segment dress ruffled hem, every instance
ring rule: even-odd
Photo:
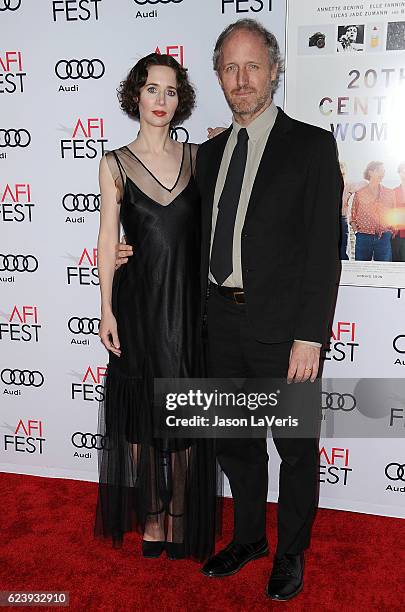
[[[185,543],[186,556],[203,562],[214,550],[215,536],[220,530],[220,502],[222,494],[222,481],[215,457],[214,441],[205,439],[181,440],[162,440],[153,437],[153,379],[148,376],[140,378],[122,375],[119,371],[109,366],[105,381],[104,400],[100,403],[98,432],[102,437],[103,443],[99,453],[99,486],[94,535],[101,538],[111,538],[114,549],[122,547],[125,533],[135,531],[143,535],[148,521],[158,521],[165,517],[163,524],[166,531],[170,519],[173,541]]]

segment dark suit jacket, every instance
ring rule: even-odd
[[[340,213],[343,184],[338,161],[336,144],[332,134],[320,128],[294,120],[279,109],[275,124],[268,139],[257,173],[251,195],[242,232],[242,272],[248,318],[255,338],[265,343],[274,343],[296,339],[325,343],[340,270],[339,248]],[[199,146],[197,155],[196,176],[202,199],[202,251],[201,274],[202,306],[204,310],[207,291],[212,212],[215,187],[223,152],[232,128],[228,128],[225,132]]]

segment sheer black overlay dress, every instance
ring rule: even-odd
[[[103,436],[103,447],[99,452],[99,486],[94,533],[95,537],[112,537],[113,547],[122,547],[125,532],[136,531],[143,534],[148,525],[161,527],[167,540],[184,544],[186,556],[203,562],[213,551],[216,533],[219,529],[220,487],[212,440],[155,439],[153,435],[153,377],[179,378],[204,376],[201,341],[199,334],[200,298],[200,200],[193,173],[197,145],[183,144],[182,162],[175,185],[171,190],[162,185],[127,146],[107,153],[106,159],[121,195],[120,219],[128,244],[134,245],[134,255],[113,275],[112,308],[117,321],[121,350],[120,358],[110,353],[103,401],[100,405],[98,433]]]

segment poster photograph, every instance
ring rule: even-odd
[[[288,114],[297,119],[332,131],[336,139],[344,185],[341,213],[341,253],[342,267],[341,284],[405,288],[405,1],[399,1],[335,3],[325,0],[288,1],[288,17],[286,56],[286,78],[285,109]]]

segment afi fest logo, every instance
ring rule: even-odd
[[[43,435],[43,422],[40,420],[28,419],[26,420],[20,419],[13,433],[14,434],[4,434],[4,440],[3,449],[5,452],[37,454],[42,455],[44,446],[46,439]],[[9,429],[14,430],[10,426]]]
[[[79,22],[98,21],[99,19],[100,5],[102,4],[102,0],[54,0],[52,3],[52,17],[54,22],[59,22],[63,21],[68,22]]]
[[[24,79],[27,75],[23,67],[23,59],[21,51],[5,51],[0,53],[0,94],[7,94],[24,93]]]
[[[71,399],[74,400],[95,401],[99,402],[104,400],[104,381],[107,371],[107,366],[97,366],[92,368],[89,364],[83,375],[77,374],[80,380],[79,384],[75,382],[71,383]]]
[[[65,211],[74,214],[70,214],[65,217],[65,223],[84,224],[86,220],[86,215],[82,213],[90,213],[99,212],[100,208],[100,194],[93,194],[89,193],[87,194],[77,193],[79,194],[68,193],[63,196],[62,201],[62,205]]]
[[[12,184],[8,183],[4,186],[0,186],[0,220],[4,222],[32,222],[32,210],[35,205],[32,201],[31,190],[31,185],[28,183],[18,183]]]
[[[398,356],[394,361],[394,365],[405,366],[405,334],[398,334],[393,340],[393,347]]]
[[[405,463],[393,462],[387,464],[384,471],[386,478],[392,482],[386,486],[388,487],[384,490],[398,493],[405,493]]]
[[[6,339],[12,341],[32,342],[37,343],[39,340],[39,331],[42,327],[39,323],[38,309],[37,306],[26,305],[20,306],[14,305],[11,314],[6,315],[7,323],[0,322],[0,342]]]
[[[38,268],[38,259],[33,255],[11,254],[0,253],[0,283],[6,283],[4,282],[14,283],[16,278],[14,273],[35,272]]]
[[[160,54],[164,54],[169,55],[175,58],[180,65],[184,66],[184,46],[177,44],[175,45],[169,45],[161,47],[157,46],[154,51],[155,53]]]
[[[84,249],[79,258],[76,266],[67,266],[67,284],[69,285],[76,284],[88,286],[90,285],[97,286],[99,285],[97,262],[97,248],[90,249],[84,248]]]
[[[272,0],[220,0],[222,7],[222,14],[233,12],[239,14],[246,13],[250,13],[253,17],[252,13],[258,13],[262,11],[272,11]]]
[[[73,345],[90,346],[90,336],[98,336],[100,321],[100,319],[96,317],[91,318],[89,317],[81,317],[73,316],[68,321],[67,326],[70,333],[76,336],[81,336],[78,338],[72,338],[70,344]]]
[[[109,141],[104,136],[104,119],[99,117],[92,117],[85,119],[78,118],[72,131],[71,139],[62,139],[60,142],[62,159],[70,158],[77,159],[94,159],[98,156],[103,157],[105,150],[105,144]]]
[[[324,359],[326,360],[354,362],[355,353],[359,343],[356,342],[356,323],[350,322],[338,321],[333,324],[331,332],[331,338],[324,353]]]
[[[349,474],[354,469],[350,468],[349,457],[349,448],[343,448],[333,447],[328,450],[323,446],[320,450],[319,481],[321,483],[327,483],[333,485],[339,484],[347,487]]]

